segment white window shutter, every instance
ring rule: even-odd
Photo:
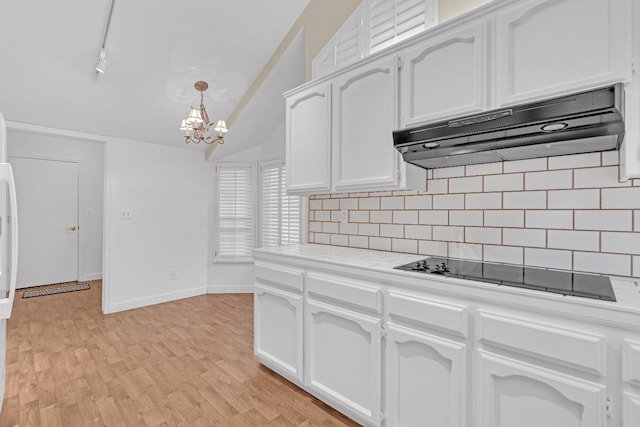
[[[262,187],[261,196],[262,218],[261,247],[272,247],[300,243],[301,237],[301,198],[297,196],[289,196],[286,192],[286,169],[283,162],[269,162],[263,164],[261,177]]]
[[[256,186],[255,170],[253,164],[220,163],[216,165],[217,177],[217,196],[218,218],[216,253],[216,258],[232,258],[236,259],[251,257],[251,251],[254,245],[255,190]]]

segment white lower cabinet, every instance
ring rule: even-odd
[[[500,355],[480,350],[477,355],[476,424],[477,427],[495,426],[540,427],[605,427],[607,423],[606,405],[607,397],[605,385]]]
[[[380,426],[381,374],[381,319],[308,298],[305,305],[306,314],[305,321],[305,342],[306,384],[314,394],[333,404],[360,422],[373,426]]]
[[[389,427],[412,426],[467,427],[465,416],[466,412],[467,394],[465,369],[466,363],[466,348],[465,344],[440,337],[413,329],[389,323],[387,327],[386,362],[386,385],[385,390],[387,423]]]
[[[255,354],[269,363],[282,374],[291,379],[303,380],[303,296],[286,291],[259,284],[254,286],[254,340]]]

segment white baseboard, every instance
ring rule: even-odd
[[[85,281],[100,280],[102,279],[102,273],[100,272],[98,273],[96,273],[84,274],[83,279],[82,277],[81,281]]]
[[[209,285],[207,288],[207,294],[215,294],[238,293],[254,293],[254,288],[252,284],[250,285]]]
[[[207,294],[207,287],[205,286],[183,290],[142,298],[130,300],[110,305],[105,312],[105,314],[113,313],[157,304]]]

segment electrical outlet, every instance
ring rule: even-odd
[[[348,211],[349,210],[344,209],[342,210],[341,211],[341,223],[348,223],[349,218]]]
[[[171,269],[169,273],[170,277],[170,280],[177,280],[177,270],[175,269]]]
[[[129,219],[127,220],[133,219],[133,213],[131,209],[121,209],[120,212],[120,219]]]

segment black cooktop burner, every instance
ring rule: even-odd
[[[485,282],[501,285],[517,287],[575,296],[612,301],[616,301],[609,277],[597,275],[548,270],[539,268],[523,267],[468,261],[445,258],[425,258],[427,259],[396,267],[401,270],[441,275]]]

